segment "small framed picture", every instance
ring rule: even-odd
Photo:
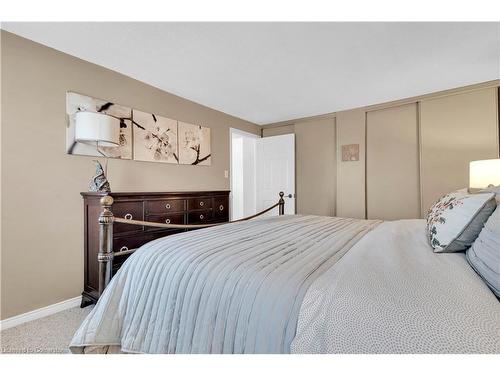
[[[342,161],[359,161],[359,144],[350,144],[348,145],[342,145]]]

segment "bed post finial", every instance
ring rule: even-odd
[[[279,194],[280,198],[278,204],[279,202],[279,216],[284,215],[284,208],[285,202],[283,196],[284,198],[284,193],[282,190]]]
[[[113,248],[113,214],[110,209],[114,201],[112,197],[107,195],[100,198],[100,203],[103,209],[99,217],[99,250],[98,254],[99,272],[99,298],[111,279],[112,274]]]

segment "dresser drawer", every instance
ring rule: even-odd
[[[188,224],[202,224],[208,222],[212,220],[212,211],[208,210],[204,211],[189,212],[188,216]]]
[[[147,237],[143,235],[131,235],[133,236],[118,237],[113,239],[113,252],[118,253],[121,251],[136,249],[143,245],[144,243],[148,241]]]
[[[213,219],[219,221],[228,221],[229,217],[229,198],[227,197],[214,197],[213,202],[214,203],[213,210]]]
[[[167,214],[155,215],[147,215],[146,217],[146,221],[153,222],[168,224],[185,224],[185,214],[183,213],[165,213]],[[159,230],[165,230],[165,228],[149,227],[145,227],[146,231]]]
[[[123,236],[115,237],[113,239],[113,248],[115,255],[115,259],[117,260],[121,258],[121,256],[115,254],[121,251],[136,249],[149,242],[159,238],[182,232],[185,230],[179,229],[166,230],[164,229],[157,232]]]
[[[146,201],[146,214],[160,214],[168,212],[174,212],[185,211],[186,207],[186,200],[180,199],[174,199],[170,200],[156,200]]]
[[[111,208],[112,211],[115,217],[117,217],[134,220],[143,220],[143,201],[130,201],[128,202],[116,202]],[[114,233],[134,232],[138,232],[143,230],[142,226],[122,224],[123,223],[114,223],[113,228]]]
[[[188,209],[191,210],[199,210],[212,208],[212,198],[208,197],[204,197],[206,198],[193,198],[188,200]]]
[[[113,277],[127,259],[132,255],[130,252],[129,254],[125,254],[121,256],[117,257],[114,258],[112,265],[112,275]]]
[[[112,274],[114,275],[131,254],[132,253],[126,253],[120,254],[121,252],[129,250],[134,250],[139,248],[146,243],[154,239],[150,236],[139,234],[136,235],[131,235],[117,238],[113,238],[113,250],[115,255],[113,260],[112,267]]]

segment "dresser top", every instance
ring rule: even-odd
[[[210,191],[186,191],[164,192],[113,192],[109,193],[101,192],[81,192],[80,194],[84,197],[101,197],[106,195],[110,195],[114,197],[127,196],[127,197],[134,196],[190,196],[213,195],[226,195],[230,193],[230,190],[212,190]]]

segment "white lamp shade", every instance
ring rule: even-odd
[[[117,118],[101,113],[80,111],[75,114],[75,141],[81,143],[97,143],[101,146],[110,147],[118,147],[120,144],[120,122]]]
[[[475,161],[470,162],[469,185],[470,189],[481,189],[486,188],[491,185],[494,186],[500,186],[500,159],[491,159],[487,160],[483,160]]]

